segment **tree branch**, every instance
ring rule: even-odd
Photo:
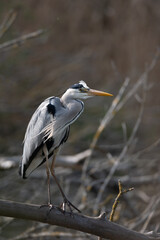
[[[13,10],[11,10],[8,12],[0,26],[0,38],[2,37],[11,26],[15,20],[17,15],[16,11],[12,9]]]
[[[119,190],[119,192],[113,204],[112,209],[110,216],[110,221],[113,221],[113,219],[115,212],[116,209],[120,198],[123,194],[129,192],[127,191],[131,191],[135,189],[134,188],[124,189],[122,189],[122,185],[120,179],[118,182]]]
[[[133,240],[137,239],[142,240],[159,239],[157,238],[152,238],[145,235],[126,228],[115,223],[111,222],[107,220],[105,214],[102,214],[98,217],[90,217],[79,214],[71,213],[73,214],[67,212],[63,213],[62,210],[56,207],[50,211],[48,207],[41,207],[37,205],[32,205],[3,200],[0,200],[0,216],[3,216],[16,218],[36,221],[64,227],[92,234],[98,236],[102,238],[107,238],[111,240],[125,240],[125,239],[129,240]]]
[[[12,40],[5,42],[1,44],[0,45],[0,54],[3,51],[10,50],[11,48],[15,48],[22,45],[24,42],[28,40],[36,37],[44,33],[44,31],[45,30],[42,29],[38,30],[34,32],[28,34],[22,35],[22,36]]]

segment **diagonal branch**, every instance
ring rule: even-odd
[[[45,30],[41,29],[39,30],[38,30],[34,32],[28,34],[22,35],[22,36],[12,40],[5,42],[1,44],[0,45],[0,52],[7,51],[5,50],[10,50],[11,48],[15,48],[22,45],[24,42],[28,40],[36,37],[44,33],[44,31]]]
[[[110,221],[113,221],[114,216],[115,212],[116,209],[120,198],[123,194],[129,192],[127,191],[131,191],[135,189],[133,187],[128,189],[122,189],[122,185],[120,179],[118,182],[119,190],[119,192],[116,198],[112,207],[112,212],[111,210],[110,219],[109,217]]]
[[[139,113],[139,115],[136,122],[132,132],[129,139],[128,140],[126,144],[122,150],[119,156],[116,160],[109,173],[101,187],[100,187],[96,200],[95,199],[94,212],[96,213],[98,209],[98,206],[102,198],[103,193],[110,180],[114,174],[119,164],[124,158],[127,153],[127,152],[133,141],[137,132],[141,122],[144,109],[144,105],[146,97],[146,85],[147,79],[146,77],[146,82],[144,82],[143,101],[142,101]]]
[[[4,35],[6,31],[10,28],[14,21],[15,21],[17,13],[16,14],[15,10],[12,9],[12,11],[11,9],[5,17],[3,21],[0,26],[0,38]]]
[[[145,240],[155,239],[157,238],[152,238],[143,234],[128,229],[115,223],[111,222],[107,220],[105,214],[102,214],[98,217],[89,217],[84,215],[72,213],[64,212],[58,208],[55,207],[51,210],[47,207],[40,208],[40,206],[14,202],[4,200],[0,200],[0,216],[12,217],[14,218],[30,220],[41,222],[64,227],[92,234],[98,236],[102,238],[107,238],[111,240],[126,240],[124,239],[131,240],[136,240],[134,239]],[[157,240],[160,240],[158,237]]]

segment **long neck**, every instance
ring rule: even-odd
[[[74,100],[73,97],[67,94],[67,90],[62,96],[60,99],[64,107],[67,107],[68,103],[69,104]]]
[[[67,115],[69,119],[73,119],[73,122],[80,116],[84,109],[84,103],[81,101],[77,99],[75,99],[71,96],[65,93],[64,93],[60,100],[62,104],[66,110],[66,115]]]
[[[84,103],[76,98],[75,97],[72,92],[72,90],[71,92],[69,88],[62,96],[60,100],[61,100],[62,104],[65,106],[69,105],[67,104],[76,103],[78,102],[82,104]]]

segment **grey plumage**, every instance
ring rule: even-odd
[[[22,160],[20,164],[19,174],[24,178],[28,177],[30,173],[43,163],[46,159],[46,157],[50,158],[54,153],[57,148],[67,140],[69,133],[70,124],[72,124],[80,115],[83,112],[84,106],[83,102],[79,99],[85,99],[96,95],[101,96],[112,96],[111,94],[91,89],[87,85],[84,81],[81,81],[77,84],[75,84],[71,87],[63,94],[61,98],[55,97],[50,97],[43,101],[34,113],[29,123],[25,134],[23,152]],[[46,153],[46,149],[44,152],[44,145],[47,149],[47,156]]]
[[[69,128],[70,124],[74,122],[79,116],[83,110],[83,104],[81,101],[73,99],[71,102],[65,101],[69,98],[63,100],[63,98],[51,97],[42,102],[33,115],[28,125],[25,136],[24,140],[24,144],[22,160],[19,171],[23,178],[28,177],[30,173],[44,162],[45,162],[45,157],[43,151],[43,145],[46,144],[48,151],[48,156],[51,157],[55,149],[56,149],[67,140],[69,133]],[[64,116],[68,120],[64,122]],[[72,106],[74,103],[74,109]]]
[[[34,113],[29,123],[25,134],[23,152],[22,160],[20,164],[19,173],[23,178],[27,178],[30,174],[34,170],[46,161],[46,169],[48,184],[48,206],[52,207],[51,201],[50,186],[50,173],[51,173],[62,195],[63,199],[63,210],[65,210],[66,203],[72,212],[71,206],[78,211],[79,211],[66,197],[54,173],[54,163],[58,149],[67,139],[69,135],[70,126],[80,115],[83,112],[84,106],[83,102],[79,99],[85,99],[94,96],[112,96],[111,94],[96,90],[90,89],[84,81],[81,81],[77,84],[75,84],[71,87],[63,94],[61,98],[55,97],[50,97],[43,101]],[[53,155],[53,160],[49,169],[48,159],[52,157]]]

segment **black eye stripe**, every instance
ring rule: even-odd
[[[75,84],[73,85],[69,88],[75,89],[79,89],[83,88],[83,85],[81,84]]]

